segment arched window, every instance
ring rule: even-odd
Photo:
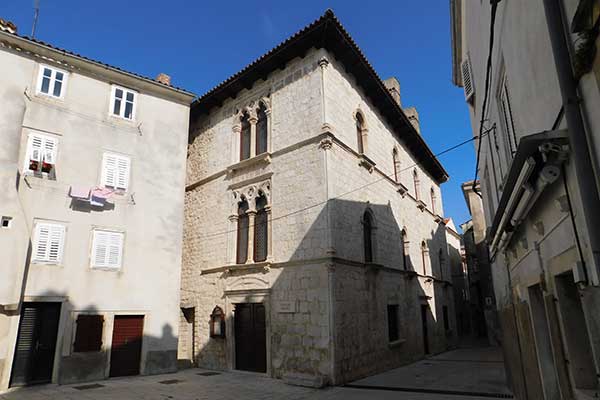
[[[415,193],[415,198],[416,200],[420,200],[420,183],[418,173],[416,169],[414,169],[413,172],[414,189]]]
[[[254,261],[257,262],[265,261],[267,259],[268,247],[268,216],[266,208],[267,204],[267,200],[264,194],[260,193],[259,197],[256,200],[256,214],[254,226]]]
[[[422,270],[423,275],[427,275],[428,251],[425,241],[422,241],[421,244],[421,248],[422,264],[423,272]]]
[[[237,235],[237,247],[236,264],[243,264],[247,262],[248,254],[248,241],[249,219],[247,212],[249,207],[246,199],[242,199],[238,205]]]
[[[445,261],[443,251],[442,249],[439,249],[438,256],[438,260],[440,272],[440,279],[442,280],[444,279],[444,275]]]
[[[432,187],[431,186],[430,193],[431,208],[434,215],[436,212],[436,196],[435,189]]]
[[[394,176],[395,182],[399,182],[400,167],[400,163],[398,151],[395,147],[392,154],[393,160]]]
[[[244,112],[241,119],[240,147],[240,161],[246,159],[250,157],[251,147],[251,125],[249,120],[249,116],[247,112]]]
[[[404,270],[408,270],[408,254],[409,256],[408,245],[407,234],[405,229],[404,228],[401,232],[401,244],[402,256],[403,266]]]
[[[257,115],[256,134],[256,154],[258,155],[267,152],[267,144],[268,136],[267,121],[266,106],[260,101]]]
[[[367,263],[373,262],[373,219],[371,214],[369,211],[365,211],[363,218],[363,235],[364,257],[364,261]]]
[[[356,125],[357,135],[358,151],[361,155],[365,152],[365,148],[363,134],[364,134],[365,126],[364,120],[362,115],[359,111],[356,114]]]

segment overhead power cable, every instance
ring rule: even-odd
[[[300,213],[325,204],[330,200],[338,199],[387,179],[394,177],[395,173],[392,173],[375,180],[333,197],[327,200],[319,202],[303,208],[272,218],[268,221],[274,221],[289,217],[296,214]],[[437,158],[440,156],[457,149],[479,138],[479,136],[475,136],[470,138],[439,152],[433,156]],[[204,239],[223,235],[231,233],[237,232],[237,228],[233,230],[229,230],[205,234],[199,236],[200,239]],[[421,165],[420,163],[415,163],[398,171],[400,173]],[[489,130],[482,133],[482,137],[483,137],[489,134]],[[256,226],[260,224],[248,225],[251,226]]]
[[[489,50],[486,68],[486,72],[484,96],[481,112],[481,116],[479,128],[479,133],[478,137],[482,137],[483,127],[486,117],[486,110],[488,101],[492,67],[492,61],[494,40],[495,22],[497,9],[497,5],[501,0],[491,0],[491,8],[490,31]],[[474,181],[477,181],[481,150],[481,140],[479,140],[476,161]],[[478,193],[475,184],[473,187],[475,192]]]

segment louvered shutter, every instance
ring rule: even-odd
[[[117,157],[117,169],[116,184],[116,188],[122,189],[126,190],[128,186],[129,174],[130,166],[130,162],[129,158],[125,157]]]
[[[42,161],[43,138],[39,136],[31,135],[29,141],[29,159],[33,161]]]
[[[64,246],[65,229],[64,225],[44,223],[38,223],[36,227],[36,235],[34,260],[44,262],[59,263],[62,261],[62,257]]]
[[[467,56],[463,61],[461,65],[462,78],[465,97],[466,101],[469,102],[473,96],[475,92],[474,83],[471,66],[469,57]]]
[[[102,177],[101,181],[102,185],[111,187],[115,187],[116,179],[116,165],[117,163],[116,156],[109,154],[104,154],[103,160],[102,171]]]
[[[51,138],[44,138],[43,145],[43,150],[44,162],[48,163],[49,164],[55,164],[56,156],[57,142],[55,139]]]
[[[96,230],[94,234],[92,254],[92,264],[94,267],[115,268],[120,268],[121,266],[123,243],[123,233],[102,231]]]
[[[130,168],[131,161],[128,157],[111,154],[105,154],[103,158],[102,175],[101,183],[105,186],[112,187],[112,188],[125,190],[128,188]]]

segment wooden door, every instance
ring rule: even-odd
[[[259,303],[243,303],[235,305],[235,349],[236,369],[264,373],[266,372],[266,329],[265,308],[263,304]]]
[[[41,302],[23,303],[13,363],[10,386],[17,386],[51,382],[60,314],[61,303]]]
[[[110,367],[110,377],[135,375],[139,374],[140,368],[144,316],[134,315],[123,315],[114,317],[114,323]]]
[[[422,323],[423,343],[424,353],[429,355],[430,351],[429,349],[428,334],[428,322],[427,324],[428,318],[429,306],[427,305],[421,305],[421,315]]]

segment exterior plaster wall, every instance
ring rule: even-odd
[[[138,87],[136,79],[128,77],[118,84],[139,90],[135,122],[117,120],[109,115],[111,85],[106,78],[62,65],[58,68],[69,71],[62,101],[36,94],[35,88],[40,64],[26,53],[18,54],[2,47],[0,57],[5,70],[0,87],[6,105],[0,112],[0,123],[3,141],[9,145],[2,148],[2,182],[6,183],[0,214],[13,216],[13,227],[0,231],[0,247],[5,250],[10,267],[3,276],[0,297],[2,304],[18,304],[21,300],[62,301],[61,319],[53,381],[61,383],[108,377],[108,356],[112,331],[112,318],[115,313],[145,314],[141,372],[145,374],[166,372],[175,370],[180,282],[179,278],[182,240],[186,142],[189,106],[157,95]],[[94,187],[100,183],[101,160],[104,151],[126,154],[131,158],[130,184],[126,194],[113,196],[114,208],[100,211],[76,209],[68,196],[70,185]],[[64,250],[61,265],[37,264],[26,259],[36,220],[58,221],[66,225]],[[54,136],[58,141],[56,180],[23,175],[28,136],[33,132]],[[90,261],[92,231],[96,226],[125,232],[122,267],[119,271],[92,269]],[[97,354],[73,354],[72,347],[76,314],[83,311],[105,314],[103,349]],[[0,388],[8,386],[19,313],[11,311],[1,317],[0,357],[6,360]]]

